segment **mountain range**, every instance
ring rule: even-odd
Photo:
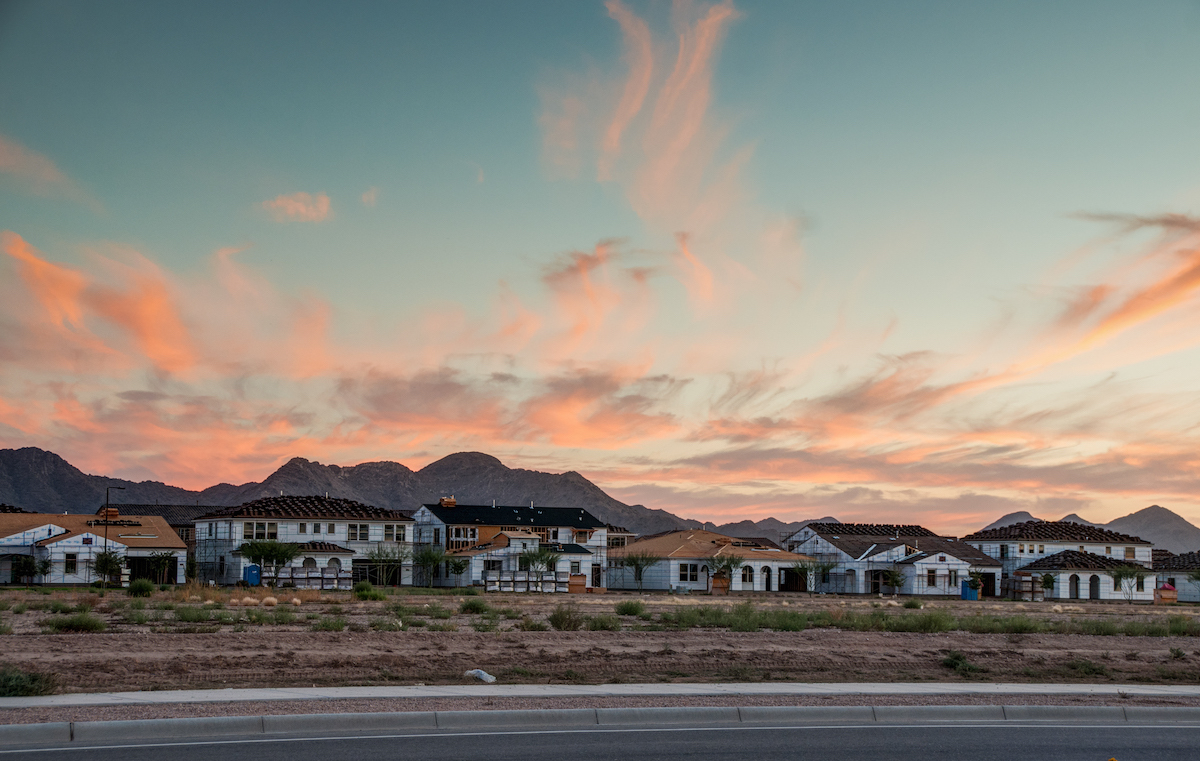
[[[603,520],[643,535],[677,529],[703,528],[732,536],[779,540],[814,520],[786,522],[771,518],[722,524],[704,523],[661,510],[620,502],[575,471],[557,474],[508,467],[491,455],[475,452],[454,453],[415,471],[400,463],[384,461],[341,467],[294,457],[262,481],[236,485],[221,483],[196,492],[154,481],[137,482],[86,474],[53,452],[31,447],[0,450],[0,502],[39,512],[92,513],[104,502],[106,486],[120,486],[125,490],[113,493],[113,503],[234,506],[259,498],[282,494],[297,495],[327,494],[388,508],[407,510],[452,495],[462,504],[484,504],[574,506],[585,508]],[[1174,553],[1200,549],[1200,529],[1168,509],[1155,505],[1105,524],[1089,523],[1074,513],[1063,518],[1142,537]],[[1039,519],[1024,511],[1007,514],[986,528]],[[815,521],[838,522],[836,518],[826,516]]]

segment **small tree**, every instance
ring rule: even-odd
[[[1056,582],[1056,578],[1054,574],[1050,573],[1044,573],[1040,580],[1040,585],[1044,591],[1048,592],[1054,589]]]
[[[49,558],[43,558],[36,561],[36,574],[42,578],[42,583],[45,583],[53,568],[53,561]]]
[[[425,585],[431,587],[435,570],[445,560],[445,549],[439,545],[424,545],[415,551],[413,555],[413,565],[422,570]]]
[[[710,590],[712,579],[718,576],[728,578],[731,583],[734,575],[746,565],[745,558],[735,555],[719,555],[710,559],[709,563],[709,567],[711,571],[710,578]]]
[[[898,591],[907,582],[907,576],[902,573],[896,568],[887,569],[882,572],[882,578],[883,584],[892,588],[894,597],[898,596]]]
[[[277,577],[278,569],[288,564],[299,555],[300,550],[297,544],[274,541],[255,540],[244,543],[239,549],[243,557],[264,569],[270,569],[270,576],[272,580]]]
[[[461,578],[462,574],[466,573],[470,565],[470,559],[463,557],[456,557],[447,561],[447,567],[449,572],[455,576],[455,587],[461,586]]]
[[[1188,579],[1192,581],[1194,585],[1200,588],[1200,569],[1191,571],[1187,575]]]
[[[11,563],[12,574],[14,578],[23,580],[27,583],[32,583],[32,578],[37,574],[37,568],[35,558],[27,555],[19,555],[13,557]]]
[[[174,553],[167,551],[154,553],[149,556],[149,562],[152,570],[155,575],[156,584],[165,584],[168,571],[177,561]]]
[[[1148,573],[1145,567],[1138,565],[1127,564],[1110,569],[1109,574],[1113,581],[1114,589],[1119,591],[1127,602],[1132,602],[1138,586],[1144,585],[1144,580]]]
[[[837,562],[826,560],[822,561],[814,558],[804,561],[800,561],[793,564],[790,570],[805,579],[807,590],[811,598],[815,591],[815,586],[823,580],[825,576],[836,568]]]
[[[125,559],[120,553],[114,550],[109,550],[96,553],[93,560],[93,567],[96,573],[102,580],[105,588],[113,576],[120,576],[125,564]]]
[[[394,578],[396,586],[402,583],[402,571],[404,563],[411,559],[411,552],[405,547],[385,545],[381,544],[367,551],[365,556],[369,563],[375,568],[380,585],[391,586]]]
[[[643,581],[645,571],[662,561],[663,558],[647,551],[634,551],[625,553],[620,559],[622,566],[633,568],[635,580],[639,594],[643,591]]]

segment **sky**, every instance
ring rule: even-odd
[[[262,479],[293,456],[342,465],[393,459],[415,469],[455,451],[486,451],[513,467],[580,472],[620,500],[718,522],[774,517],[917,523],[960,535],[1014,510],[1106,521],[1157,503],[1200,522],[1200,97],[1200,4],[1193,2],[640,2],[73,2],[0,0],[0,447],[42,446],[88,472],[195,488]]]

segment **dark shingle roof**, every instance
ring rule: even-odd
[[[301,554],[310,553],[351,554],[355,554],[353,550],[339,546],[333,543],[322,541],[312,541],[298,545]]]
[[[1177,557],[1177,555],[1165,549],[1159,548],[1154,548],[1152,551],[1152,562],[1154,567],[1158,568],[1160,563],[1165,563],[1171,558]]]
[[[541,543],[539,547],[561,554],[592,554],[591,550],[577,544],[569,543],[564,544],[558,543]]]
[[[24,513],[29,512],[17,507],[11,505],[0,503],[0,513]]]
[[[1153,566],[1155,570],[1172,571],[1186,571],[1200,570],[1200,551],[1194,551],[1160,559],[1157,555],[1154,559]]]
[[[584,509],[564,507],[490,506],[424,504],[441,522],[450,525],[527,526],[554,527],[569,527],[581,529],[591,529],[604,528],[606,524]]]
[[[933,537],[938,535],[923,527],[915,525],[869,524],[841,523],[813,523],[805,524],[804,528],[812,529],[816,533],[821,535],[854,536],[901,537]]]
[[[112,503],[109,507],[116,508],[119,514],[142,515],[154,515],[164,518],[170,526],[191,526],[197,517],[227,508],[222,506],[212,505],[175,505]],[[102,505],[95,514],[99,515],[106,508]]]
[[[197,518],[311,518],[341,520],[354,519],[405,521],[413,521],[408,513],[364,504],[353,500],[320,496],[284,496],[265,498],[246,503],[240,506],[215,510]]]
[[[1145,540],[1099,527],[1071,522],[1053,521],[1027,521],[1001,527],[980,531],[963,538],[963,541],[984,542],[998,540],[1073,541],[1088,542],[1151,544]]]
[[[925,559],[932,555],[946,554],[974,566],[1000,567],[999,561],[974,547],[959,541],[952,541],[937,537],[930,538],[920,538],[914,546],[916,553],[900,562],[912,563]]]
[[[1017,570],[1022,571],[1086,570],[1095,571],[1106,571],[1119,567],[1140,565],[1130,561],[1074,550],[1066,550],[1061,552],[1041,558]]]

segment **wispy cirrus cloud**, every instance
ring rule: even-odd
[[[331,214],[331,204],[329,196],[324,193],[311,194],[307,192],[297,192],[286,195],[280,195],[275,198],[262,203],[262,207],[268,211],[277,222],[320,222],[326,220]],[[368,196],[364,194],[364,203],[368,201]],[[369,198],[374,201],[374,194]]]
[[[97,211],[101,210],[101,204],[60,169],[52,159],[28,148],[11,138],[0,134],[0,178],[6,177],[20,190],[38,196],[66,198],[83,204]]]

